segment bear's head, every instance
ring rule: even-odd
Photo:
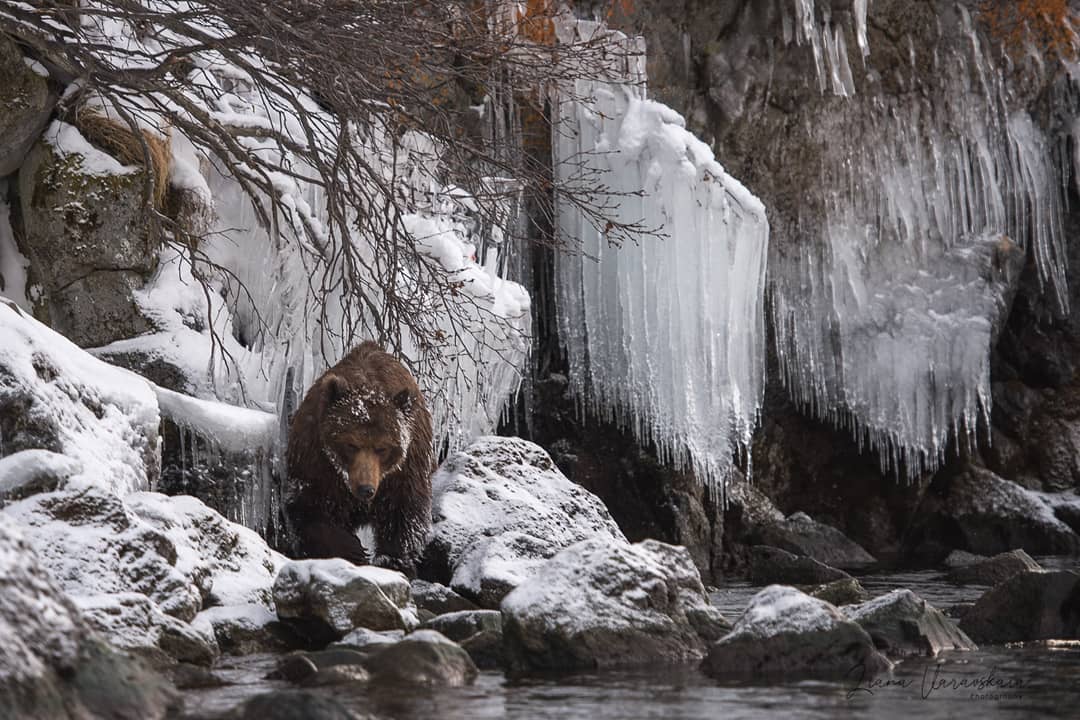
[[[404,461],[410,445],[412,415],[416,407],[417,397],[413,390],[406,388],[389,395],[381,389],[351,386],[345,378],[331,373],[323,378],[321,389],[323,451],[355,497],[361,500],[369,500],[375,495],[383,478],[399,469]]]

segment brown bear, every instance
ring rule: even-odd
[[[396,359],[382,350],[376,343],[367,341],[357,347],[313,384],[291,420],[287,454],[288,481],[284,509],[295,539],[294,555],[307,558],[341,557],[361,565],[369,562],[413,575],[431,523],[431,480],[433,457],[431,417],[413,375]],[[372,526],[375,556],[371,558],[356,533],[363,525]]]

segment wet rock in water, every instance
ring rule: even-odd
[[[404,638],[405,634],[404,630],[374,631],[364,628],[357,628],[329,647],[357,650],[367,653],[376,651],[387,645],[393,644]]]
[[[778,583],[798,585],[819,585],[852,578],[846,572],[827,566],[812,558],[799,556],[778,548],[758,545],[751,548],[750,571],[750,582],[759,585]]]
[[[931,562],[939,562],[953,547],[988,556],[1019,548],[1033,554],[1075,554],[1080,552],[1080,536],[1056,516],[1051,506],[1039,495],[980,467],[968,466],[953,475],[940,475],[924,496],[918,511],[914,514],[908,542],[914,557]]]
[[[421,574],[424,578],[448,584],[453,590],[489,609],[497,608],[501,599],[559,551],[589,537],[602,537],[609,543],[626,541],[623,535],[600,500],[562,475],[543,448],[517,438],[485,437],[450,457],[433,476],[433,524]]]
[[[505,665],[505,659],[503,635],[501,628],[497,630],[483,630],[460,641],[460,645],[470,656],[478,668],[485,670],[502,669]]]
[[[249,604],[211,607],[196,615],[195,624],[206,623],[211,627],[221,652],[233,655],[280,652],[291,650],[301,646],[302,640],[271,611],[261,604]]]
[[[31,546],[8,523],[0,522],[0,707],[6,717],[46,720],[66,720],[83,717],[161,719],[178,703],[178,698],[167,682],[137,659],[116,652],[97,635],[39,562]]]
[[[456,612],[480,609],[475,603],[465,598],[445,585],[417,579],[412,581],[411,588],[413,600],[419,610],[426,610],[436,616]]]
[[[300,685],[323,684],[337,684],[347,678],[367,680],[367,672],[364,667],[369,654],[344,647],[335,647],[327,650],[306,652],[295,652],[281,658],[274,670],[267,674],[268,679],[283,680]],[[336,670],[331,674],[324,674],[331,670]],[[322,680],[315,679],[322,674]],[[355,672],[347,668],[355,668]]]
[[[851,578],[834,581],[814,587],[803,588],[810,596],[823,600],[837,607],[844,605],[860,603],[868,599],[868,593],[858,580]]]
[[[477,610],[475,611],[462,611],[440,615],[424,624],[422,628],[435,630],[452,640],[459,642],[479,632],[487,630],[501,631],[502,625],[502,613],[494,610]]]
[[[882,596],[857,605],[853,605],[840,609],[847,618],[856,622],[868,632],[877,648],[888,656],[922,655],[933,656],[944,650],[972,650],[977,648],[969,637],[941,612],[908,589],[899,589]]]
[[[374,683],[412,687],[459,687],[472,684],[478,675],[477,667],[467,652],[460,646],[434,630],[416,630],[397,643],[388,646],[369,657],[366,666]]]
[[[361,627],[373,630],[404,630],[408,626],[402,610],[408,608],[411,600],[409,581],[401,573],[371,566],[357,566],[343,559],[293,560],[282,568],[273,586],[274,601],[279,618],[317,645],[342,638],[354,628]]]
[[[833,527],[815,521],[804,513],[798,512],[781,521],[760,525],[751,534],[751,540],[758,545],[775,547],[797,555],[811,558],[827,566],[844,569],[859,568],[874,564],[877,560],[861,546]]]
[[[772,585],[757,593],[730,633],[712,645],[701,669],[714,678],[776,676],[791,677],[842,677],[854,672],[864,677],[871,677],[892,667],[891,662],[875,648],[870,636],[856,623],[848,619],[829,603],[811,597],[792,587]]]
[[[1031,570],[1042,570],[1041,566],[1023,550],[1013,550],[1006,553],[1002,553],[990,558],[979,558],[974,562],[955,567],[946,577],[947,582],[963,584],[995,585],[1020,572]]]
[[[192,689],[202,689],[226,686],[228,682],[221,677],[205,667],[188,663],[181,662],[165,669],[165,673],[176,688],[181,690]]]
[[[632,545],[600,537],[586,540],[565,549],[540,568],[536,575],[517,587],[502,603],[504,642],[509,667],[516,671],[551,670],[562,671],[697,660],[704,656],[708,638],[722,634],[726,626],[722,616],[710,605],[696,567],[686,549],[650,540]]]
[[[256,696],[247,700],[227,716],[229,720],[320,720],[366,720],[372,716],[355,714],[335,698],[323,692],[319,693],[307,691],[278,691]]]
[[[944,559],[943,564],[946,567],[952,569],[969,566],[988,559],[986,556],[976,554],[961,550],[954,550]]]
[[[1022,571],[987,591],[964,616],[959,626],[976,642],[988,644],[1047,639],[1080,639],[1080,573],[1073,571]]]

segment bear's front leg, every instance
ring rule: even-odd
[[[299,546],[298,550],[301,557],[312,559],[323,558],[343,558],[357,565],[369,565],[369,554],[355,534],[344,528],[318,521],[310,521],[296,525]]]
[[[429,494],[411,492],[400,486],[394,487],[388,483],[381,488],[375,500],[371,519],[375,542],[375,554],[373,564],[402,572],[411,579],[416,578],[416,569],[422,555],[431,523],[431,515]]]

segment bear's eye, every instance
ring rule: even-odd
[[[385,458],[390,453],[390,449],[385,447],[375,447],[375,452],[379,457]]]

